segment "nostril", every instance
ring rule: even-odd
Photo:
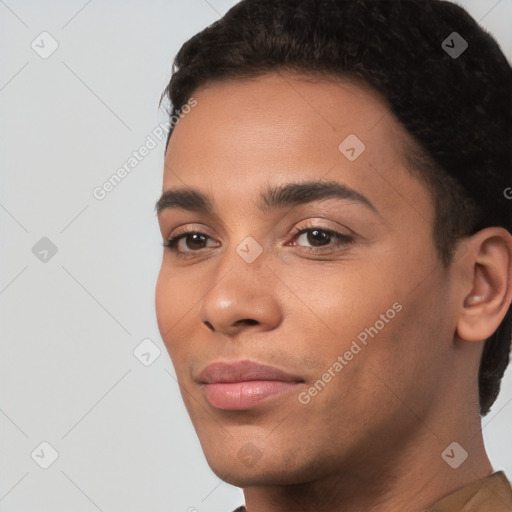
[[[255,325],[259,322],[253,319],[243,319],[238,321],[237,321],[232,325],[237,325],[243,322],[247,323],[249,325]]]
[[[215,331],[214,327],[212,325],[209,321],[205,321],[205,323],[209,329],[210,328],[213,331]]]

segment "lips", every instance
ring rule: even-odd
[[[222,383],[244,382],[258,380],[293,382],[304,382],[300,377],[292,375],[275,367],[264,365],[250,361],[246,360],[231,363],[219,362],[210,364],[199,373],[198,377],[198,381],[206,384],[223,382]]]
[[[262,403],[291,391],[305,381],[301,378],[274,367],[265,365],[246,360],[231,363],[219,362],[210,364],[199,373],[197,381],[202,384],[206,400],[215,408],[225,410],[243,410],[252,408]]]

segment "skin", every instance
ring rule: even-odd
[[[223,480],[243,488],[248,512],[317,511],[325,512],[420,511],[452,491],[494,472],[483,447],[478,402],[477,373],[484,340],[496,330],[512,300],[512,236],[502,228],[487,228],[458,244],[452,264],[444,269],[431,238],[435,210],[427,188],[406,169],[401,151],[408,136],[377,93],[360,84],[325,80],[321,82],[279,72],[248,79],[214,83],[193,92],[198,104],[177,124],[166,152],[163,191],[188,186],[210,195],[216,209],[213,215],[168,208],[157,216],[164,241],[185,226],[208,237],[203,249],[188,238],[178,244],[191,258],[181,258],[165,247],[156,289],[156,310],[159,329],[175,368],[184,401],[211,469]],[[280,368],[305,380],[296,390],[274,398],[250,410],[224,411],[211,407],[195,377],[209,362],[247,359]],[[259,192],[269,186],[304,180],[337,181],[365,195],[380,213],[376,214],[357,201],[332,199],[263,212],[258,211]],[[298,401],[297,394],[308,389],[346,352],[361,331],[373,325],[396,301],[403,307],[307,405]],[[329,229],[354,236],[354,243],[338,247],[336,237],[326,244],[335,250],[322,256],[306,252],[316,242],[305,234],[293,237],[293,228]],[[337,147],[352,132],[367,146],[357,160],[349,161]],[[455,440],[470,454],[457,469],[452,469],[440,455]],[[249,264],[235,250],[248,235],[256,239],[264,252]],[[251,466],[238,454],[251,449],[259,458]]]

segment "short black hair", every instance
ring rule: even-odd
[[[311,76],[359,81],[369,86],[380,95],[410,136],[402,155],[409,171],[424,182],[431,194],[436,209],[432,235],[442,264],[446,267],[450,264],[458,241],[486,227],[500,226],[512,233],[512,201],[506,192],[512,183],[512,69],[494,38],[477,23],[462,7],[445,0],[242,0],[218,20],[185,42],[175,57],[170,81],[162,95],[169,100],[172,115],[177,115],[198,87],[217,81],[248,78],[282,70]],[[508,364],[512,338],[512,306],[496,332],[485,341],[479,371],[480,415],[486,415],[499,394],[501,380]],[[172,124],[166,147],[173,131]]]

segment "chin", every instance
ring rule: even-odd
[[[290,485],[299,483],[296,478],[289,474],[288,467],[285,472],[281,466],[268,467],[242,467],[238,464],[228,464],[217,465],[209,464],[211,469],[220,479],[229,484],[241,488],[256,486]]]
[[[322,467],[322,464],[317,465],[312,462],[308,463],[306,460],[300,461],[295,458],[292,460],[289,455],[280,454],[270,450],[271,455],[260,454],[258,458],[258,453],[251,448],[251,444],[247,443],[237,453],[225,452],[221,454],[211,454],[205,453],[208,464],[214,473],[222,480],[234,486],[242,488],[256,486],[291,485],[305,483],[314,479],[318,470]]]

